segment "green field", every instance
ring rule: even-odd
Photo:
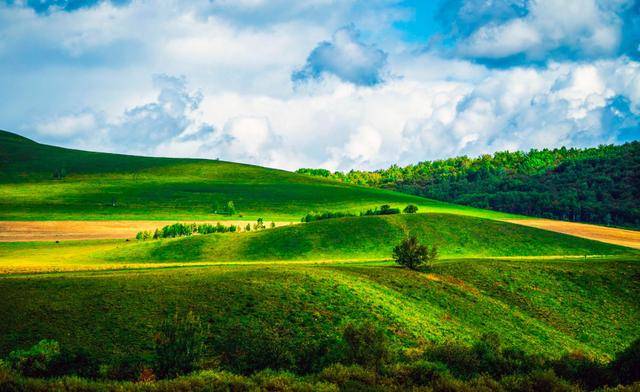
[[[513,215],[444,203],[394,192],[349,185],[273,169],[241,164],[209,160],[152,158],[80,151],[39,144],[11,133],[0,131],[0,220],[121,220],[130,219],[153,220],[205,220],[221,218],[213,212],[230,201],[234,201],[241,219],[256,220],[259,216],[270,221],[297,221],[308,212],[343,211],[358,213],[385,203],[402,208],[410,203],[418,205],[422,211],[452,213],[499,219],[513,217]],[[63,179],[54,179],[54,173],[65,172]]]
[[[63,241],[0,243],[0,359],[18,348],[28,348],[43,339],[55,339],[67,350],[88,353],[103,365],[125,360],[154,364],[154,338],[160,322],[176,311],[193,311],[209,328],[206,344],[217,370],[246,374],[268,368],[315,375],[341,359],[342,333],[346,325],[370,322],[382,330],[399,362],[434,344],[471,346],[483,342],[487,333],[495,333],[508,348],[553,361],[568,354],[600,364],[610,360],[640,337],[640,253],[636,250],[500,221],[510,215],[442,203],[389,191],[347,185],[273,169],[217,161],[136,157],[78,151],[42,145],[9,133],[0,133],[0,220],[73,220],[168,219],[186,223],[202,219],[217,219],[215,208],[233,199],[240,215],[232,219],[298,221],[306,212],[349,211],[356,213],[385,203],[401,208],[410,203],[418,205],[421,213],[332,219],[249,232],[200,235],[172,239]],[[426,269],[415,271],[400,268],[391,261],[392,248],[408,234],[439,248],[440,258]],[[5,377],[0,361],[0,389],[20,377],[13,374]],[[344,390],[361,390],[348,383]],[[62,180],[53,178],[63,170]]]

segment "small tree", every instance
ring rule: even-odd
[[[407,214],[412,214],[417,212],[418,211],[418,207],[416,205],[410,204],[404,208],[403,212]]]
[[[177,312],[162,322],[155,336],[156,368],[157,373],[162,377],[173,377],[191,372],[196,369],[199,363],[204,359],[205,353],[205,342],[207,335],[207,330],[197,315],[190,312],[183,316]]]
[[[438,251],[435,245],[431,247],[419,243],[416,236],[413,236],[406,238],[398,245],[393,250],[393,257],[396,263],[414,270],[424,264],[429,263],[437,259],[438,255]]]
[[[231,215],[235,215],[237,211],[236,210],[235,205],[233,201],[228,201],[226,209],[227,214]]]
[[[250,230],[251,232],[251,225],[252,224],[248,223],[245,228],[245,231],[249,232]]]
[[[264,221],[263,218],[258,218],[256,224],[254,224],[254,230],[260,230],[265,229]]]
[[[271,222],[270,226],[271,228],[275,228],[276,226],[275,222]]]

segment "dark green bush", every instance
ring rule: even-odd
[[[379,369],[391,358],[391,352],[388,338],[383,330],[370,322],[366,322],[361,324],[348,323],[343,332],[343,339],[346,362],[352,364],[357,364],[368,368]]]
[[[611,362],[610,367],[616,376],[618,381],[623,384],[629,384],[640,381],[640,339],[636,339],[629,347],[616,355],[615,359]]]
[[[8,357],[8,361],[11,367],[25,376],[32,377],[46,377],[50,375],[52,371],[52,367],[61,355],[59,343],[54,340],[46,340],[45,338],[27,350],[16,350],[11,352]]]
[[[404,214],[405,213],[408,214],[412,214],[417,212],[418,211],[418,207],[416,205],[410,204],[403,209]]]
[[[176,312],[165,320],[161,324],[155,338],[155,342],[156,364],[155,369],[158,375],[163,378],[176,376],[189,373],[197,369],[199,363],[205,359],[205,342],[207,338],[207,326],[192,312],[182,315]]]

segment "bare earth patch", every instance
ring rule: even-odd
[[[504,220],[508,222],[528,226],[561,233],[612,244],[624,246],[637,249],[640,249],[640,231],[622,229],[586,224],[570,222],[541,219],[516,219],[512,220]]]
[[[138,231],[148,230],[152,231],[163,226],[175,223],[177,221],[0,221],[0,242],[37,241],[76,240],[107,239],[118,239],[133,238]],[[246,221],[227,221],[217,220],[215,221],[195,221],[195,223],[207,223],[215,224],[219,222],[225,225],[239,225],[243,230],[247,223],[255,223]],[[288,225],[292,222],[275,222],[277,226]],[[268,228],[271,222],[265,222]],[[190,221],[182,223],[194,223]]]

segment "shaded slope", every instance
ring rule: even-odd
[[[86,349],[105,360],[124,355],[136,357],[153,351],[152,337],[156,326],[165,316],[166,308],[191,309],[211,325],[213,333],[209,346],[222,358],[224,366],[241,371],[250,366],[266,367],[275,362],[296,369],[305,357],[321,362],[325,352],[322,347],[334,347],[342,327],[351,320],[372,320],[385,329],[398,349],[429,341],[475,342],[484,332],[497,332],[508,346],[520,347],[529,352],[557,356],[575,350],[601,358],[609,357],[634,339],[640,313],[637,305],[639,264],[633,261],[582,262],[548,261],[464,260],[435,266],[429,274],[417,273],[389,266],[353,265],[272,267],[268,264],[128,272],[66,274],[54,276],[7,277],[0,279],[0,288],[5,300],[0,302],[0,356],[17,347],[28,347],[42,338],[55,338],[65,347]]]
[[[145,219],[189,219],[204,220],[217,219],[213,213],[232,199],[243,218],[252,219],[260,217],[270,220],[297,220],[310,211],[348,211],[357,212],[387,203],[401,208],[410,203],[417,204],[422,210],[450,212],[505,219],[509,215],[458,206],[394,192],[354,186],[273,169],[214,160],[153,158],[81,151],[43,145],[10,133],[0,131],[0,220]]]

